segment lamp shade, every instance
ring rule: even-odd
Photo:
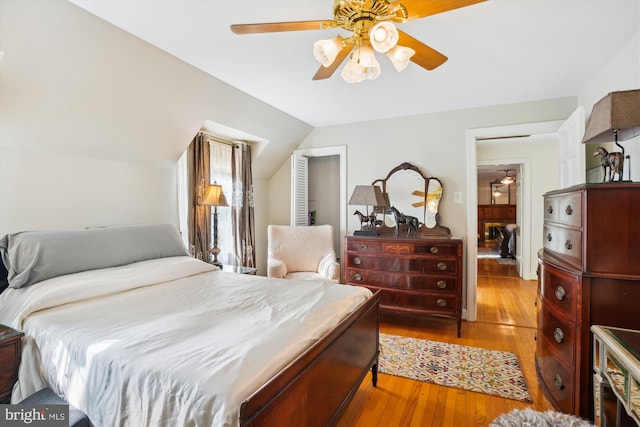
[[[314,57],[325,67],[329,67],[334,61],[338,54],[343,48],[342,43],[342,37],[338,36],[332,39],[320,40],[314,43]]]
[[[640,89],[624,91],[611,92],[595,104],[588,121],[582,143],[600,143],[613,141],[614,132],[617,132],[617,139],[622,141],[640,135]]]
[[[387,52],[397,44],[399,36],[398,32],[394,24],[388,21],[382,21],[372,27],[369,32],[369,36],[371,44],[375,50],[381,53]]]
[[[403,71],[407,66],[409,62],[411,57],[415,54],[415,50],[407,47],[401,46],[395,46],[386,53],[387,56],[391,61],[395,69],[399,72]]]
[[[386,206],[387,204],[381,190],[378,186],[370,185],[357,185],[354,190],[348,204],[350,205],[371,206]]]
[[[226,198],[222,190],[222,186],[215,183],[209,186],[205,200],[201,203],[204,205],[217,206],[228,206]]]

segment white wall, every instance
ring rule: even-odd
[[[310,130],[310,126],[244,93],[152,46],[66,1],[0,0],[0,50],[5,54],[0,66],[0,235],[25,229],[60,228],[147,222],[177,222],[176,162],[200,127],[208,120],[267,140],[254,155],[257,243],[265,249],[269,197],[267,180]]]
[[[623,90],[640,89],[640,30],[621,50],[614,55],[592,79],[589,83],[578,95],[578,104],[584,106],[587,121],[591,113],[594,104],[610,92]],[[635,182],[640,181],[640,136],[620,143],[625,147],[625,154],[631,155],[631,180]],[[587,169],[599,166],[599,158],[593,158],[592,155],[598,144],[585,144],[585,156],[587,164]],[[607,150],[620,151],[612,144],[599,144],[605,146]],[[629,165],[624,165],[626,171]]]
[[[377,178],[384,178],[391,169],[404,162],[409,162],[421,168],[426,175],[440,178],[444,187],[444,193],[440,208],[443,225],[450,227],[453,235],[462,236],[466,234],[466,210],[453,203],[453,192],[462,192],[464,197],[468,176],[475,171],[466,171],[466,130],[470,129],[520,123],[561,120],[569,116],[576,107],[576,98],[565,98],[555,100],[464,110],[326,127],[315,128],[303,142],[299,148],[348,145],[348,195],[356,185],[369,184]],[[271,214],[288,220],[290,204],[272,204]],[[289,165],[283,165],[278,173],[278,182],[289,184]],[[349,216],[348,232],[359,229],[360,225],[356,218]]]

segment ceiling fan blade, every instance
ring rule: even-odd
[[[349,54],[355,45],[352,44],[346,44],[338,54],[332,64],[327,67],[321,66],[311,80],[319,80],[326,79],[332,76],[335,71]]]
[[[313,21],[305,21],[283,22],[267,23],[245,24],[235,24],[230,26],[231,31],[237,34],[250,34],[276,32],[294,31],[315,30],[320,30],[335,27],[338,25],[332,20],[315,20]]]
[[[405,19],[394,19],[397,21],[404,22],[429,16],[482,2],[487,0],[434,0],[430,1],[420,0],[399,0],[398,3],[404,6],[408,13],[408,17]]]
[[[428,70],[432,70],[438,67],[447,61],[448,57],[428,46],[416,39],[400,30],[398,30],[399,36],[398,45],[412,48],[416,53],[409,59],[416,64]]]

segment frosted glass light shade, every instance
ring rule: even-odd
[[[396,27],[390,22],[384,21],[378,23],[371,28],[369,32],[369,36],[371,44],[375,50],[381,53],[385,53],[391,49],[397,44],[399,36]]]
[[[362,75],[362,70],[358,62],[358,59],[356,53],[353,53],[350,58],[346,65],[343,69],[341,73],[342,78],[348,83],[358,83],[363,80]]]
[[[330,66],[334,61],[338,54],[342,49],[342,41],[340,37],[336,37],[332,39],[320,40],[314,43],[314,57],[325,67]]]
[[[348,83],[358,83],[367,79],[372,80],[376,78],[381,74],[380,65],[376,58],[373,49],[369,46],[361,46],[353,52],[350,59],[347,64],[343,69],[341,73],[342,78]]]
[[[361,46],[359,54],[359,63],[362,68],[362,73],[364,78],[367,79],[372,80],[376,78],[380,75],[381,69],[380,65],[376,58],[373,49],[369,46]]]
[[[407,66],[409,62],[411,57],[415,54],[415,50],[406,47],[400,46],[396,46],[389,50],[386,54],[391,61],[396,70],[399,72],[403,71]]]

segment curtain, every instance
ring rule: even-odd
[[[187,154],[188,204],[189,208],[187,224],[188,228],[189,250],[192,256],[207,262],[210,261],[209,254],[211,227],[211,220],[210,207],[206,205],[198,205],[198,198],[203,198],[210,183],[210,152],[208,140],[199,132],[191,142],[187,150]]]
[[[232,221],[234,240],[234,246],[238,265],[249,267],[256,267],[256,262],[254,249],[255,245],[254,203],[252,173],[251,164],[251,146],[248,144],[235,144],[232,153],[232,172],[233,182],[232,205]]]

